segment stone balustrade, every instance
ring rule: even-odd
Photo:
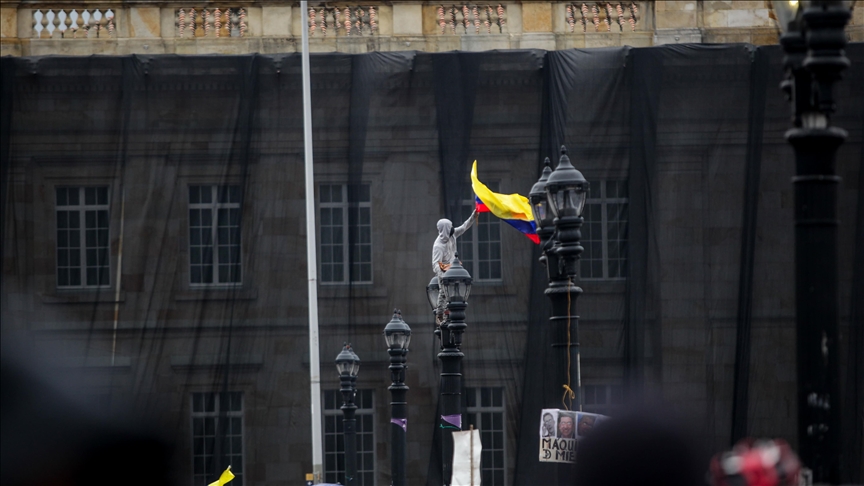
[[[309,8],[306,17],[308,24],[310,37],[345,36],[379,35],[379,16],[380,6],[370,5],[372,6],[321,6]]]
[[[638,3],[634,2],[583,2],[566,4],[566,16],[568,32],[594,32],[622,32],[626,29],[635,32],[640,19],[640,11]]]
[[[32,10],[32,32],[30,37],[42,39],[69,39],[76,38],[80,39],[113,37],[116,35],[115,16],[114,11],[109,8],[102,9],[84,8],[63,8],[39,8]]]
[[[308,10],[302,13],[298,1],[247,1],[231,4],[101,0],[97,2],[80,1],[69,8],[62,0],[42,3],[38,0],[4,0],[0,7],[0,55],[76,55],[148,53],[203,54],[218,53],[225,54],[298,52],[302,21],[309,25],[310,51],[358,53],[373,51],[420,50],[430,52],[457,50],[590,48],[628,45],[638,47],[670,43],[699,42],[747,42],[755,44],[777,44],[778,32],[769,1],[706,0],[654,1],[507,1],[483,3],[408,1],[310,1]],[[850,41],[864,41],[864,0],[857,0],[847,32]]]
[[[175,33],[177,38],[195,38],[206,37],[219,38],[244,37],[248,30],[247,13],[245,8],[218,7],[212,8],[179,8],[175,10]]]
[[[439,34],[466,35],[490,34],[494,33],[498,34],[507,32],[506,25],[506,8],[503,4],[491,5],[480,5],[472,4],[446,5],[437,5],[437,22],[440,29]]]

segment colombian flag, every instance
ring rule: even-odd
[[[472,187],[475,194],[476,207],[478,212],[489,212],[503,220],[523,233],[536,244],[540,242],[529,201],[526,197],[518,194],[505,195],[493,192],[477,179],[477,163],[475,159],[471,173]]]

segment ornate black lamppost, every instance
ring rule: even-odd
[[[406,486],[406,445],[407,423],[407,404],[406,397],[408,389],[405,383],[406,358],[412,330],[402,318],[400,310],[394,308],[394,315],[386,326],[384,332],[390,358],[391,385],[389,388],[391,395],[391,473],[393,486]]]
[[[343,422],[345,469],[345,484],[351,486],[356,485],[357,468],[356,455],[356,424],[355,415],[356,407],[354,400],[356,393],[356,379],[360,365],[360,359],[353,351],[350,344],[345,344],[335,361],[340,376],[341,390],[343,398],[343,404],[341,408],[343,412]]]
[[[552,213],[548,208],[548,197],[546,193],[546,183],[552,172],[550,159],[547,157],[544,161],[544,168],[540,178],[533,186],[529,194],[529,199],[532,206],[532,210],[537,228],[537,233],[540,239],[541,251],[545,252],[541,257],[541,261],[546,262],[545,250],[555,232],[554,223],[554,217]]]
[[[443,275],[441,284],[444,289],[449,317],[440,328],[441,351],[438,356],[442,364],[441,379],[441,413],[439,428],[441,434],[442,454],[441,460],[442,468],[442,478],[445,485],[449,485],[452,477],[452,458],[453,452],[452,431],[461,430],[462,424],[461,395],[462,384],[461,363],[464,355],[461,351],[462,336],[467,326],[465,322],[465,312],[472,282],[469,272],[462,267],[457,254],[450,267]]]
[[[582,407],[578,320],[576,313],[576,300],[583,290],[572,282],[578,278],[579,257],[584,248],[580,245],[581,234],[580,229],[583,223],[582,214],[589,185],[581,173],[572,166],[566,148],[562,146],[558,167],[550,173],[548,158],[542,175],[529,194],[543,253],[541,259],[546,265],[549,283],[545,293],[550,298],[552,305],[552,315],[549,322],[553,325],[554,347],[565,348],[565,353],[557,353],[558,369],[568,369],[567,385],[572,393],[579,411]]]
[[[840,407],[838,349],[839,314],[837,236],[837,190],[840,180],[836,173],[836,151],[848,135],[843,129],[830,126],[830,117],[834,110],[833,85],[850,63],[843,53],[846,42],[844,28],[850,16],[849,2],[831,1],[792,2],[786,1],[772,2],[783,32],[780,41],[786,55],[784,62],[788,78],[781,85],[792,103],[793,128],[786,132],[786,138],[795,150],[796,175],[793,179],[795,198],[796,323],[798,429],[799,451],[805,465],[813,470],[813,482],[838,483],[840,478]]]

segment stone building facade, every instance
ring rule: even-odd
[[[32,354],[52,357],[52,368],[82,386],[97,413],[113,413],[131,403],[170,418],[178,448],[173,466],[180,484],[207,484],[196,463],[210,456],[196,445],[220,413],[239,421],[230,434],[245,486],[298,484],[311,469],[302,126],[297,51],[301,15],[298,4],[250,3],[202,12],[202,5],[99,3],[96,10],[48,3],[2,3],[3,56],[270,53],[256,61],[250,56],[168,56],[152,61],[115,57],[69,62],[69,57],[5,63],[17,69],[5,195],[2,316],[4,330],[21,331]],[[332,361],[346,339],[363,360],[359,381],[364,484],[389,484],[387,356],[381,331],[397,306],[415,331],[409,356],[409,484],[424,484],[432,452],[438,388],[437,348],[424,295],[434,223],[442,215],[442,127],[435,124],[436,98],[432,61],[401,65],[368,99],[368,126],[360,171],[354,165],[351,56],[313,58],[313,84],[320,284],[321,359],[326,460],[338,465],[338,381]],[[668,71],[681,91],[665,91],[667,129],[658,134],[654,208],[653,298],[647,303],[643,372],[647,390],[699,424],[715,450],[728,446],[731,416],[745,163],[748,139],[747,94],[742,87],[731,100],[705,94],[750,82],[749,51],[741,50],[732,63]],[[602,234],[628,218],[609,216],[609,207],[629,203],[627,160],[632,141],[623,121],[608,114],[629,111],[630,93],[610,90],[622,82],[625,48],[687,42],[775,44],[777,35],[767,2],[618,2],[611,14],[595,3],[505,2],[477,12],[425,2],[347,3],[349,27],[343,9],[317,3],[310,45],[315,52],[545,50],[619,46],[617,50],[582,52],[585,56],[608,56],[596,77],[579,78],[594,88],[567,105],[574,162],[591,182]],[[471,295],[465,349],[465,410],[487,435],[489,484],[514,484],[527,362],[525,345],[532,323],[530,285],[536,254],[522,235],[485,217],[463,240],[477,281]],[[753,308],[754,355],[750,433],[795,439],[795,361],[788,352],[794,341],[790,149],[781,138],[787,124],[784,101],[768,89],[765,123]],[[503,193],[526,193],[537,178],[543,79],[517,52],[484,54],[470,138],[470,157],[479,159],[482,179]],[[625,374],[622,327],[630,281],[595,252],[600,272],[582,282],[580,302],[583,377],[588,410],[613,414],[621,406]],[[369,240],[358,241],[360,278],[352,283],[344,260],[334,257],[335,214],[348,219],[348,184],[369,187],[357,200],[358,214],[367,208]],[[842,152],[841,220],[855,222],[861,170],[853,163],[861,148],[860,116],[841,108],[838,123],[852,133]],[[225,249],[226,274],[213,265],[209,278],[199,253],[205,229],[240,233]],[[68,246],[70,226],[59,219],[77,211],[84,229],[88,211],[95,213],[94,245]],[[93,286],[79,252],[80,281],[72,282],[71,248],[106,252],[108,264],[96,265]],[[848,322],[852,266],[841,265],[843,325]],[[841,229],[841,262],[852,261],[857,250],[851,225]],[[840,96],[860,100],[860,67],[839,86]],[[862,8],[857,8],[848,34],[862,41]],[[227,215],[226,225],[202,223],[203,211]],[[123,85],[151,69],[155,84]],[[676,105],[678,99],[699,103],[697,114]],[[769,65],[780,78],[777,52]],[[244,81],[253,72],[258,92]],[[255,127],[240,123],[251,112]],[[257,72],[243,62],[261,62]]]
[[[0,54],[13,56],[123,54],[225,54],[298,52],[301,20],[310,23],[310,50],[317,52],[423,51],[431,52],[537,48],[546,50],[622,46],[641,47],[674,43],[746,43],[766,45],[777,44],[777,32],[770,1],[636,1],[614,2],[495,2],[487,4],[407,1],[379,2],[309,2],[310,11],[303,15],[297,2],[244,2],[226,5],[170,2],[40,2],[8,0],[0,8]],[[856,8],[848,30],[850,41],[864,41],[864,8]]]

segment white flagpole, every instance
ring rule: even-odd
[[[316,233],[315,218],[313,160],[312,133],[310,65],[309,58],[308,25],[306,20],[308,13],[307,1],[301,1],[300,9],[302,32],[302,76],[305,164],[305,183],[308,291],[309,326],[310,374],[311,414],[313,470],[314,482],[319,484],[323,479],[322,421],[321,412],[320,367],[317,292],[317,262],[315,237]]]

